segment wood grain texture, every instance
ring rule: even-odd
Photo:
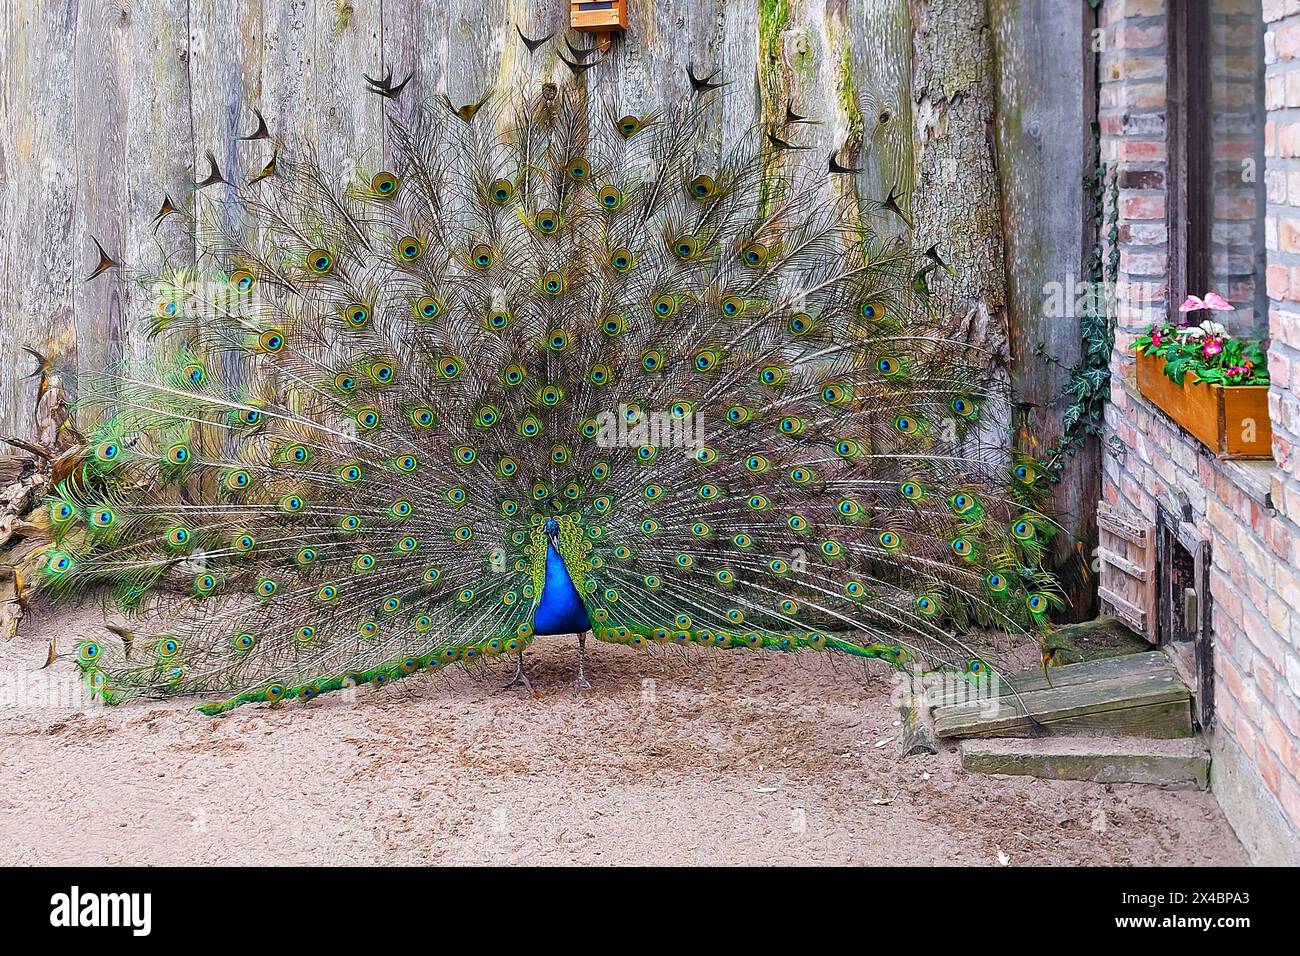
[[[1050,0],[989,0],[998,85],[995,137],[1002,196],[1002,231],[1006,243],[1007,309],[1013,384],[1019,399],[1031,406],[1025,425],[1041,452],[1062,438],[1062,416],[1069,402],[1062,392],[1081,356],[1079,321],[1073,305],[1091,247],[1078,226],[1093,212],[1084,208],[1083,178],[1093,172],[1094,151],[1086,117],[1083,60],[1091,14],[1082,3],[1068,15]],[[1066,532],[1055,541],[1057,561],[1068,561],[1080,541],[1082,554],[1090,554],[1098,539],[1093,514],[1100,484],[1100,452],[1096,438],[1091,438],[1066,462],[1052,501]],[[1088,561],[1071,560],[1067,582],[1071,621],[1093,617],[1095,580],[1088,572]],[[1037,359],[1039,351],[1055,361]]]
[[[135,328],[148,294],[112,272],[83,285],[94,264],[91,234],[135,269],[156,269],[165,249],[183,258],[194,251],[182,218],[172,216],[155,231],[152,221],[165,193],[186,210],[193,201],[192,182],[208,173],[205,155],[211,149],[227,179],[246,182],[269,160],[274,142],[236,140],[253,129],[258,107],[275,137],[307,137],[332,175],[347,177],[382,166],[391,158],[384,111],[408,117],[443,93],[458,105],[512,86],[519,72],[530,66],[565,81],[567,5],[543,0],[151,0],[32,1],[6,5],[0,20],[4,114],[0,152],[0,206],[7,226],[0,238],[4,285],[0,297],[7,334],[0,338],[0,433],[30,435],[35,385],[21,344],[54,351],[68,368],[101,368],[114,358],[146,348]],[[904,227],[877,206],[891,190],[910,191],[916,170],[913,142],[913,30],[909,0],[632,0],[629,29],[582,81],[624,112],[643,113],[685,102],[692,94],[686,69],[693,64],[700,76],[719,68],[730,86],[710,109],[708,154],[715,156],[759,125],[774,130],[784,121],[786,102],[817,123],[782,128],[792,142],[810,148],[782,159],[821,173],[831,152],[861,173],[835,178],[827,193],[856,204],[874,227],[894,231]],[[361,75],[383,76],[391,70],[394,83],[414,75],[402,98],[390,101],[367,91]],[[516,34],[516,23],[534,38],[555,32],[556,40],[531,55]],[[590,34],[567,34],[579,48],[596,43]]]
[[[78,228],[78,165],[75,127],[76,73],[74,59],[79,7],[75,0],[46,2],[26,1],[3,5],[0,22],[0,54],[3,60],[3,78],[0,82],[0,211],[4,225],[0,232],[0,316],[6,333],[0,337],[0,434],[30,435],[38,380],[28,377],[35,363],[20,347],[25,345],[61,359],[72,370],[78,364],[75,304],[76,286],[97,261],[83,227]]]

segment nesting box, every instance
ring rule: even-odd
[[[627,27],[627,10],[630,0],[570,0],[570,26],[578,31],[595,33],[607,36],[615,32],[625,31]]]

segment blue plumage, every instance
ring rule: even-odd
[[[534,613],[534,634],[539,635],[580,634],[590,630],[592,626],[584,605],[561,557],[552,541],[548,539],[544,587]]]

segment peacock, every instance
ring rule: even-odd
[[[331,691],[514,657],[516,684],[530,687],[524,654],[534,640],[577,635],[576,686],[588,686],[586,637],[638,649],[666,645],[758,652],[822,652],[980,681],[993,671],[961,638],[975,626],[1031,635],[1061,599],[1041,560],[1052,531],[1041,468],[998,431],[1011,405],[982,350],[950,334],[930,289],[948,268],[939,250],[910,248],[899,193],[867,203],[827,183],[855,171],[833,156],[810,162],[796,144],[799,126],[761,122],[722,151],[708,147],[708,106],[727,84],[691,73],[691,101],[639,116],[587,87],[578,69],[568,82],[532,77],[463,108],[437,100],[404,119],[392,112],[389,166],[330,177],[307,147],[274,140],[266,167],[237,182],[212,164],[193,195],[193,213],[166,197],[158,217],[187,217],[199,251],[132,278],[147,291],[148,356],[77,376],[85,460],[48,495],[52,538],[41,582],[56,594],[99,587],[138,622],[79,639],[75,662],[91,692],[111,704],[143,696],[204,695],[203,714],[221,714],[245,703],[308,700]],[[131,268],[97,246],[99,272]]]

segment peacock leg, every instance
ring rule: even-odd
[[[533,693],[533,688],[528,678],[524,669],[524,656],[526,651],[521,650],[516,657],[516,670],[512,681],[502,689],[510,689],[519,686],[525,687],[530,694]]]
[[[575,690],[586,689],[590,689],[591,685],[587,680],[585,676],[585,667],[587,660],[587,654],[585,646],[585,641],[586,633],[581,631],[578,635],[578,664],[576,677],[574,683]]]

